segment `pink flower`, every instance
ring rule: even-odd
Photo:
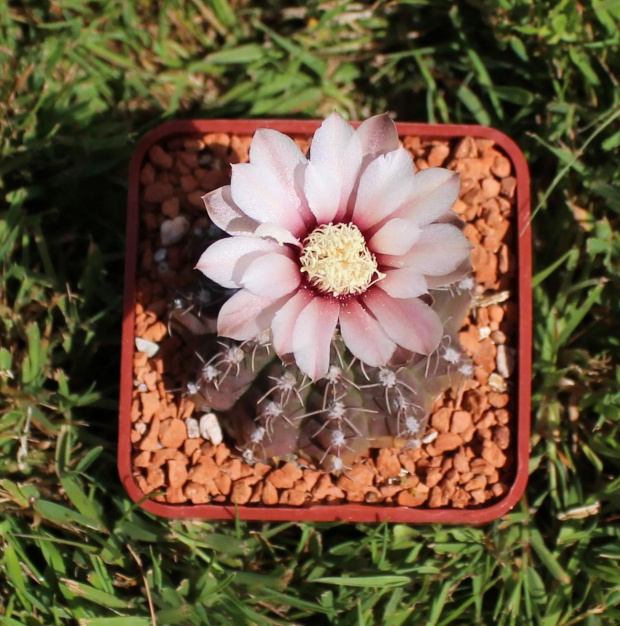
[[[366,365],[385,366],[398,346],[415,353],[429,354],[436,350],[444,331],[439,317],[421,297],[431,288],[444,287],[460,279],[468,270],[471,247],[458,226],[452,208],[459,191],[459,174],[442,168],[431,168],[415,173],[411,154],[399,144],[396,126],[386,114],[368,119],[355,130],[335,112],[325,120],[314,136],[309,160],[291,138],[272,130],[257,130],[250,148],[250,163],[233,165],[231,185],[203,196],[212,221],[232,236],[213,243],[202,255],[196,267],[208,277],[226,288],[241,288],[222,306],[218,319],[218,334],[238,340],[251,340],[269,328],[274,348],[281,357],[291,353],[300,369],[314,381],[326,374],[330,364],[330,346],[337,326],[349,351]]]

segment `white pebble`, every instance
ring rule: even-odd
[[[135,341],[135,345],[138,352],[145,353],[149,358],[153,357],[157,353],[159,349],[159,345],[156,343],[136,336]]]
[[[483,340],[490,336],[492,331],[490,327],[486,326],[481,326],[479,329],[479,340]]]
[[[163,262],[166,259],[167,255],[167,250],[164,248],[160,248],[155,252],[153,256],[153,260],[157,263]]]
[[[178,216],[175,218],[170,220],[166,220],[161,224],[160,231],[161,242],[163,246],[170,246],[180,241],[188,231],[190,226],[188,220],[182,216]]]
[[[507,389],[507,385],[505,379],[497,373],[493,372],[488,379],[488,385],[495,391],[500,393],[504,393]]]
[[[438,434],[438,432],[434,430],[432,430],[422,439],[422,443],[427,444],[432,442],[437,438]]]
[[[218,421],[217,416],[213,413],[207,413],[200,418],[199,428],[200,434],[203,438],[211,441],[215,445],[221,443],[223,439],[222,431]]]
[[[514,370],[514,352],[509,348],[502,344],[497,346],[496,365],[497,371],[503,378],[509,378]]]
[[[187,431],[187,435],[189,439],[200,438],[200,429],[198,421],[194,418],[188,417],[185,421]]]
[[[147,429],[147,425],[145,423],[141,422],[137,422],[134,426],[135,431],[139,433],[140,435],[144,435]]]

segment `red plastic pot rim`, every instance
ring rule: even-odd
[[[491,139],[512,161],[517,181],[516,194],[516,210],[519,320],[517,384],[516,469],[515,479],[505,496],[491,505],[464,509],[442,508],[435,509],[398,507],[393,505],[362,505],[358,504],[316,505],[307,507],[214,505],[171,505],[155,502],[142,492],[133,479],[131,460],[131,408],[133,381],[134,323],[135,290],[139,225],[139,175],[146,154],[153,145],[171,136],[214,133],[250,134],[260,128],[268,128],[292,135],[312,135],[322,120],[232,120],[220,119],[176,121],[162,124],[146,135],[138,145],[130,165],[129,179],[123,322],[122,327],[120,402],[119,417],[118,466],[121,481],[131,499],[148,512],[168,518],[234,519],[274,521],[346,521],[359,522],[460,523],[479,524],[493,521],[511,510],[523,495],[528,478],[532,360],[532,279],[530,185],[529,168],[522,152],[512,139],[495,129],[476,125],[442,125],[411,123],[397,123],[399,136],[416,136],[424,139],[473,137]]]

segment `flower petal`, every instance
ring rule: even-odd
[[[301,312],[313,298],[312,294],[306,289],[301,289],[293,296],[286,303],[274,316],[271,327],[272,333],[272,343],[277,354],[282,357],[285,355],[293,352],[293,332],[298,317]]]
[[[302,248],[302,246],[298,239],[293,236],[288,230],[277,224],[271,223],[265,223],[258,225],[254,233],[255,236],[260,237],[270,238],[276,241],[281,247],[286,243],[295,245],[297,247]]]
[[[307,198],[310,208],[316,219],[319,225],[329,223],[334,220],[339,208],[341,191],[341,182],[338,170],[329,170],[316,165],[311,162],[306,169],[306,173],[304,187],[304,192]]]
[[[308,162],[305,156],[292,138],[272,129],[258,129],[254,135],[251,143],[249,157],[250,163],[265,167],[275,174],[281,185],[285,190],[294,192],[298,200],[298,209],[307,225],[311,224],[314,218],[308,207],[303,191],[304,172]]]
[[[286,248],[280,246],[275,242],[251,236],[236,236],[219,240],[210,245],[197,262],[196,268],[212,280],[227,288],[236,288],[241,286],[241,279],[249,264],[257,258],[268,253],[277,253],[288,256],[292,253]]]
[[[363,297],[363,301],[376,318],[388,337],[404,348],[414,352],[428,355],[435,351],[443,335],[443,326],[439,317],[430,307],[418,298],[404,299],[393,299],[380,289],[369,289]]]
[[[218,335],[242,341],[253,339],[270,326],[271,321],[277,310],[284,305],[287,299],[274,300],[255,295],[245,290],[241,290],[229,298],[224,304],[220,310],[217,321]]]
[[[339,169],[342,164],[342,158],[355,131],[352,126],[348,123],[335,111],[325,119],[313,137],[310,152],[310,162],[318,167],[327,168],[331,167]]]
[[[408,267],[417,272],[427,276],[443,276],[453,272],[469,257],[472,246],[458,227],[448,224],[431,224],[423,227],[420,237],[409,252],[402,256],[377,255],[377,260],[380,265],[386,265],[396,268]]]
[[[337,324],[340,307],[336,300],[318,297],[313,297],[297,318],[293,333],[293,351],[298,368],[313,380],[317,380],[327,373],[330,361],[330,352],[333,334]]]
[[[230,184],[202,196],[204,202],[209,216],[215,225],[226,232],[232,235],[249,235],[253,233],[257,226],[257,222],[243,213],[239,207],[233,202]]]
[[[260,223],[273,222],[289,230],[297,238],[307,230],[299,211],[299,200],[293,189],[286,189],[276,175],[267,166],[245,163],[232,165],[232,173],[231,188],[233,201],[245,214]]]
[[[251,163],[264,166],[273,171],[279,179],[292,188],[295,184],[295,175],[298,165],[306,164],[307,160],[295,142],[290,137],[272,129],[259,129],[254,134],[250,148],[249,158]]]
[[[338,211],[335,217],[336,221],[344,219],[346,215],[351,213],[353,208],[363,157],[361,140],[358,135],[354,134],[347,147],[345,158],[342,168],[342,178],[340,204]]]
[[[371,366],[379,366],[384,365],[388,362],[396,348],[395,344],[388,336],[377,320],[368,313],[359,303],[356,299],[351,299],[341,308],[340,317],[340,329],[343,341],[352,354],[365,363]]]
[[[262,255],[251,262],[241,278],[241,285],[250,292],[269,299],[277,299],[295,290],[299,285],[301,278],[298,265],[284,254],[276,253],[268,253]]]
[[[442,276],[428,276],[427,279],[428,289],[437,289],[451,285],[463,279],[471,270],[471,260],[468,256],[453,272]]]
[[[411,220],[420,227],[439,220],[445,214],[451,210],[458,197],[460,185],[460,174],[444,168],[434,167],[419,171],[414,177],[410,201],[395,216]]]
[[[357,179],[362,161],[362,145],[359,137],[351,126],[337,113],[333,113],[323,123],[313,137],[310,154],[310,163],[305,172],[304,192],[311,210],[320,225],[344,218]]]
[[[370,162],[367,168],[362,172],[359,183],[352,216],[352,221],[362,230],[368,229],[398,211],[411,195],[413,187],[414,173],[413,161],[409,152],[403,148],[399,148]]]
[[[357,128],[356,133],[360,140],[362,146],[363,160],[363,167],[367,165],[370,161],[382,155],[397,149],[399,145],[398,131],[394,122],[387,113],[374,116],[366,120]]]
[[[377,282],[376,286],[384,291],[393,298],[411,298],[418,297],[428,292],[428,288],[427,281],[423,275],[407,267],[408,268],[394,269],[387,270],[385,278]]]
[[[401,255],[407,253],[419,238],[421,234],[421,228],[409,221],[400,218],[396,218],[388,221],[372,236],[368,243],[369,249],[373,252],[394,255]]]

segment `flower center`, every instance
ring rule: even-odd
[[[320,291],[337,297],[339,296],[363,293],[373,282],[373,278],[376,274],[375,281],[385,276],[378,271],[376,259],[367,247],[364,237],[356,225],[344,223],[334,224],[330,223],[317,227],[303,242],[303,250],[300,256],[301,267],[300,271],[306,273],[310,283]]]

